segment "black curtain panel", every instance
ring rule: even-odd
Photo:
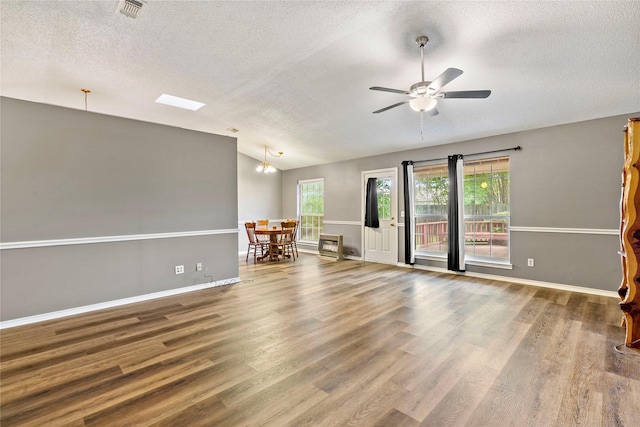
[[[447,269],[460,272],[465,271],[464,246],[464,203],[463,192],[464,188],[463,183],[463,155],[453,155],[448,157],[448,243],[448,258]]]
[[[412,161],[402,161],[403,168],[404,198],[404,205],[405,217],[404,215],[405,231],[404,245],[405,251],[405,264],[413,265],[415,262],[415,228],[413,223],[414,221],[414,186],[413,163]]]
[[[378,206],[377,199],[377,178],[370,178],[367,180],[366,195],[366,201],[365,224],[366,227],[375,228],[379,228]]]

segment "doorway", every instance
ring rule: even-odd
[[[362,218],[366,210],[365,199],[367,181],[371,178],[376,178],[379,224],[379,228],[373,228],[362,226],[363,246],[363,260],[368,261],[396,265],[398,258],[397,206],[397,168],[366,171],[362,172]]]

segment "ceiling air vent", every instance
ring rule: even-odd
[[[145,6],[147,2],[144,0],[120,0],[117,7],[116,12],[119,12],[127,16],[135,19],[141,14],[143,6]]]

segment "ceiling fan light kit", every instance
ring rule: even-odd
[[[421,48],[421,81],[410,86],[409,90],[407,91],[382,87],[371,87],[370,90],[382,91],[408,95],[412,98],[397,103],[372,112],[375,114],[380,113],[404,104],[408,103],[413,110],[420,112],[430,112],[432,117],[438,114],[438,110],[435,108],[439,99],[454,98],[460,98],[475,99],[486,98],[491,94],[490,90],[459,91],[451,92],[440,92],[442,88],[456,78],[463,74],[462,70],[454,68],[448,68],[432,81],[425,81],[424,72],[424,47],[428,44],[429,40],[427,36],[421,36],[416,39],[416,44]]]
[[[435,99],[424,96],[419,96],[409,101],[410,106],[414,111],[423,112],[432,110],[436,106],[437,102]]]

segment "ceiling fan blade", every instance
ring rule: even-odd
[[[408,103],[411,100],[406,100],[401,102],[400,102],[386,107],[373,112],[374,114],[383,112],[401,105]]]
[[[440,89],[453,80],[463,74],[462,70],[454,68],[448,68],[431,82],[427,89],[429,93],[434,93],[439,91]]]
[[[442,96],[442,98],[487,98],[491,94],[491,90],[475,90],[471,91],[461,91],[443,92],[438,94],[438,97]]]
[[[409,91],[394,89],[382,87],[371,87],[370,90],[382,91],[395,93],[409,95]]]

